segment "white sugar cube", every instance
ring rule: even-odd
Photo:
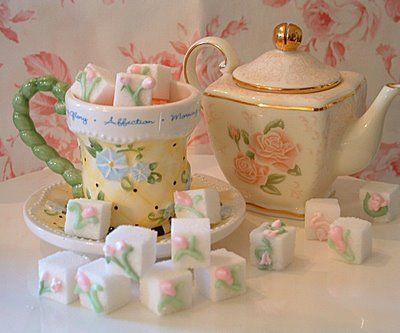
[[[156,260],[156,252],[157,232],[146,228],[126,225],[122,225],[117,228],[106,237],[105,245],[103,249],[107,264],[107,269],[110,273],[117,274],[122,274],[128,277],[134,281],[139,281],[140,277],[153,266]]]
[[[221,218],[220,209],[221,211],[219,193],[214,189],[209,188],[207,189],[202,189],[183,191],[177,191],[174,193],[175,211],[177,218],[209,218],[211,223],[216,223],[220,222]]]
[[[192,274],[187,270],[174,267],[170,261],[155,264],[152,269],[143,276],[140,283],[140,299],[142,303],[157,315],[164,315],[183,310],[192,306]]]
[[[108,313],[117,309],[129,303],[132,297],[131,280],[122,275],[113,274],[108,272],[105,267],[106,263],[104,258],[100,258],[79,268],[76,277],[77,286],[76,287],[76,292],[79,296],[81,305],[85,307],[93,310],[97,313]]]
[[[78,72],[75,78],[75,81],[71,88],[73,95],[84,101],[96,104],[105,105],[112,105],[115,85],[115,75],[109,71],[101,67],[92,64],[88,64],[83,71]]]
[[[188,219],[179,219],[176,218],[172,219],[171,232],[171,257],[173,262],[177,267],[186,268],[193,268],[205,266],[208,266],[210,261],[211,242],[210,231],[210,222],[208,218]]]
[[[128,67],[127,70],[128,73],[145,75],[151,76],[156,82],[153,92],[153,98],[166,101],[170,101],[170,94],[171,72],[171,67],[166,66],[158,64],[133,64]]]
[[[261,226],[251,231],[250,236],[250,262],[261,270],[282,270],[292,262],[294,257],[294,253],[296,233],[296,228],[294,227],[287,226],[279,220],[263,223]]]
[[[371,223],[364,220],[352,217],[343,217],[336,220],[330,225],[330,229],[328,237],[328,245],[332,250],[333,256],[348,263],[356,264],[360,264],[371,254],[372,248],[372,240]]]
[[[78,267],[91,261],[87,257],[68,251],[60,251],[39,260],[38,264],[39,278],[39,295],[45,297],[55,300],[64,304],[68,304],[78,299],[77,295],[73,294],[76,286],[75,277]]]
[[[109,202],[91,199],[72,199],[68,200],[66,218],[64,229],[65,233],[67,234],[90,239],[99,240],[105,237],[110,227],[111,211],[111,203]]]
[[[219,249],[211,252],[210,261],[210,266],[197,268],[195,270],[195,280],[201,294],[215,302],[243,294],[246,290],[245,274],[246,268],[246,260],[238,255],[225,249]]]
[[[155,80],[148,76],[136,74],[118,73],[116,79],[113,106],[138,106],[151,105],[152,101],[153,89],[155,84]]]
[[[368,182],[360,189],[359,198],[362,209],[367,215],[369,221],[376,222],[388,222],[396,218],[399,214],[400,188],[399,184],[392,184],[380,182]]]
[[[306,202],[305,209],[305,232],[307,239],[312,240],[317,239],[321,241],[326,241],[328,235],[329,229],[329,225],[335,220],[340,217],[340,207],[337,199],[325,198],[319,198],[315,199],[311,199]]]

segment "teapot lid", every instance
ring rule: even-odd
[[[276,49],[268,51],[249,63],[240,66],[233,71],[233,79],[238,86],[248,89],[257,91],[287,94],[312,93],[329,89],[338,85],[342,80],[340,72],[330,66],[324,64],[306,52],[298,50],[302,39],[302,32],[301,28],[294,24],[283,23],[276,26],[273,34],[273,38]]]

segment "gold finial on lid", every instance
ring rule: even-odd
[[[289,23],[281,23],[274,28],[273,38],[276,48],[283,51],[295,51],[300,46],[302,39],[302,31],[300,27],[294,24]]]

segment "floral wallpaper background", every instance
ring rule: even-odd
[[[183,57],[190,45],[199,38],[206,36],[217,36],[228,39],[237,49],[242,62],[248,62],[272,46],[271,34],[274,26],[282,22],[293,22],[303,27],[303,49],[328,64],[342,70],[352,70],[364,73],[368,81],[368,105],[373,99],[384,83],[400,81],[400,0],[172,0],[168,1],[146,0],[68,0],[16,1],[0,0],[0,182],[5,180],[43,168],[44,164],[35,158],[20,139],[12,123],[11,99],[17,88],[29,77],[51,74],[62,80],[71,83],[76,72],[90,62],[117,71],[124,71],[130,63],[159,63],[173,67],[173,77],[177,80],[181,79]],[[356,175],[363,178],[400,182],[400,97],[392,105],[386,120],[383,141],[374,163]],[[78,163],[78,152],[76,140],[67,127],[64,117],[54,114],[52,107],[56,100],[51,96],[40,93],[31,102],[31,112],[39,132],[66,157]],[[198,67],[200,81],[205,87],[220,75],[217,65],[223,60],[215,50],[203,52]],[[204,120],[190,137],[189,148],[191,152],[212,153]]]

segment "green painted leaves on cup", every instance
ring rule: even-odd
[[[99,200],[104,201],[105,197],[105,195],[103,191],[100,191],[97,196],[97,200]]]
[[[277,174],[270,174],[267,179],[267,180],[265,184],[260,186],[261,190],[269,194],[276,195],[281,195],[281,193],[280,191],[275,185],[280,183],[284,181],[286,177],[285,175]]]
[[[277,119],[270,122],[265,126],[264,131],[263,133],[266,134],[273,128],[278,128],[284,129],[284,123],[282,119]]]
[[[298,176],[302,175],[300,167],[296,164],[294,167],[294,168],[288,170],[287,173],[290,175],[294,176]]]

